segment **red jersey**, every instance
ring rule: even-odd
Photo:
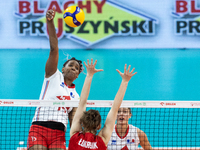
[[[106,150],[107,148],[104,142],[100,136],[92,134],[93,133],[85,133],[83,134],[82,132],[78,132],[76,133],[71,137],[69,141],[68,150]]]

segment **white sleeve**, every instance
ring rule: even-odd
[[[50,80],[56,76],[57,74],[61,74],[61,72],[57,69],[55,73],[49,77],[47,79],[45,76],[45,80]]]

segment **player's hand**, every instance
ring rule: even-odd
[[[136,73],[137,75],[137,72],[133,73],[135,69],[134,67],[130,72],[131,65],[129,65],[128,69],[126,69],[127,65],[128,64],[125,64],[124,69],[124,73],[121,73],[117,68],[116,70],[120,75],[121,76],[123,81],[125,82],[129,82],[129,81],[133,75],[134,76]]]
[[[53,20],[55,16],[55,7],[53,7],[53,9],[47,11],[46,14],[46,19],[49,21]]]
[[[95,68],[97,61],[96,59],[93,65],[93,59],[91,59],[91,65],[89,62],[89,58],[87,61],[87,65],[85,61],[84,64],[85,64],[87,71],[87,75],[91,75],[91,76],[95,74],[97,72],[103,71],[103,69],[97,69]]]

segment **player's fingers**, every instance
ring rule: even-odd
[[[97,60],[95,60],[94,65],[95,66],[96,66]]]
[[[126,73],[126,70],[127,64],[125,64],[124,69],[124,73]]]
[[[136,68],[133,68],[130,73],[132,74],[135,69]]]
[[[91,58],[91,65],[93,65],[93,58]]]
[[[89,59],[87,59],[87,63],[89,66]]]
[[[53,11],[55,11],[55,6],[53,6]]]
[[[132,76],[133,76],[138,73],[136,72],[131,75]]]
[[[130,64],[127,71],[129,72],[131,66]]]
[[[50,20],[53,18],[53,17],[50,12],[49,10],[46,15],[47,19]]]
[[[48,13],[49,15],[53,13],[55,11],[51,10],[48,10]]]
[[[87,65],[85,61],[84,62],[84,63],[87,68]]]
[[[103,71],[103,69],[96,69],[97,72],[99,72]]]
[[[121,76],[122,73],[117,69],[116,70]]]

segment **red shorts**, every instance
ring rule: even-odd
[[[56,130],[52,129],[37,125],[32,125],[30,129],[27,143],[27,147],[28,149],[33,146],[36,145],[42,145],[48,148],[59,148],[66,149],[66,143],[65,136],[65,132],[60,130]]]

